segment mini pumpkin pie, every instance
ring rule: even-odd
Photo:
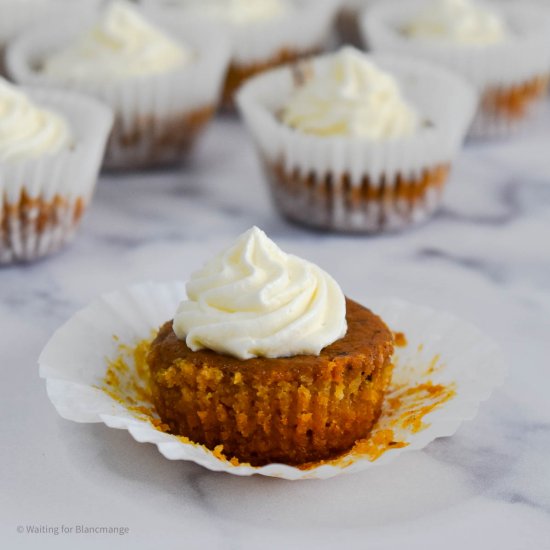
[[[92,195],[112,120],[111,112],[95,100],[73,93],[49,90],[20,89],[0,77],[0,264],[34,260],[54,252],[72,238]]]
[[[45,25],[28,30],[8,47],[6,61],[9,73],[18,82],[78,90],[94,96],[111,106],[116,115],[114,128],[107,147],[105,165],[110,168],[145,168],[180,162],[188,155],[216,108],[229,55],[227,41],[207,25],[195,21],[174,31],[156,21],[153,13],[145,13],[136,6],[123,0],[110,2],[101,12],[89,7],[69,10],[67,17],[69,23],[51,28]]]
[[[391,379],[393,346],[393,336],[382,320],[366,308],[346,298],[334,280],[317,266],[281,251],[260,229],[253,228],[241,236],[233,246],[210,261],[187,284],[188,300],[181,303],[173,320],[162,326],[148,353],[153,399],[160,418],[169,426],[171,433],[184,436],[213,450],[222,445],[224,455],[255,465],[278,462],[295,465],[332,458],[349,450],[356,441],[367,436],[381,411],[384,393]]]
[[[550,76],[550,11],[523,2],[505,3],[486,3],[473,0],[412,0],[405,4],[391,0],[378,3],[365,13],[362,25],[365,39],[375,51],[405,53],[442,64],[462,75],[476,87],[480,97],[479,108],[471,130],[472,135],[481,136],[504,135],[516,130],[520,123],[526,120],[545,96]]]
[[[254,136],[276,205],[285,216],[294,221],[319,228],[344,231],[375,232],[397,230],[428,219],[438,207],[451,163],[459,149],[475,108],[475,93],[468,84],[444,69],[416,60],[391,56],[369,56],[349,46],[336,53],[260,75],[245,85],[237,98],[246,123]]]
[[[179,18],[183,20],[190,15],[199,15],[216,22],[229,32],[233,46],[232,58],[226,78],[223,99],[224,106],[233,108],[234,96],[238,88],[250,77],[263,71],[322,51],[326,45],[337,9],[337,0],[148,0],[144,4],[163,7],[168,18]]]

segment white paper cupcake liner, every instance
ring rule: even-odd
[[[394,376],[381,417],[371,433],[374,438],[391,430],[400,444],[390,447],[378,457],[361,455],[354,451],[334,461],[305,470],[281,464],[272,464],[261,467],[234,465],[217,457],[204,447],[185,442],[180,438],[157,430],[149,417],[139,412],[139,407],[151,408],[151,402],[137,400],[131,408],[112,398],[102,389],[109,361],[119,356],[121,346],[131,347],[141,340],[151,338],[152,332],[172,316],[178,304],[185,296],[184,284],[178,283],[147,283],[104,296],[79,312],[56,332],[43,351],[39,360],[41,377],[46,379],[48,395],[61,417],[78,422],[103,422],[109,427],[128,430],[137,441],[154,443],[165,457],[174,460],[189,460],[215,471],[222,471],[241,476],[257,474],[288,479],[325,479],[344,473],[352,473],[389,462],[401,453],[423,448],[436,438],[453,435],[462,422],[475,417],[480,402],[488,398],[494,387],[501,383],[504,375],[504,363],[498,348],[475,328],[450,315],[394,299],[378,300],[368,305],[395,331],[404,332],[408,344],[396,348]],[[421,415],[421,409],[435,404],[429,398],[419,401],[406,398],[425,383],[433,388],[437,385],[451,389],[450,397],[422,418],[423,425],[412,428],[409,422],[396,422],[397,417],[411,419],[411,414]],[[129,355],[128,387],[144,383],[135,372]]]
[[[351,231],[376,231],[400,229],[427,218],[438,205],[440,194],[434,190],[414,205],[384,199],[384,192],[390,192],[400,181],[413,182],[421,190],[425,178],[434,176],[450,165],[459,150],[476,106],[476,92],[460,78],[443,68],[421,61],[397,56],[377,54],[369,58],[394,76],[409,103],[415,108],[425,123],[414,136],[399,139],[382,141],[348,137],[323,137],[308,135],[283,124],[277,117],[296,86],[293,67],[284,67],[255,77],[241,89],[237,99],[241,113],[256,142],[262,160],[266,166],[276,203],[285,215],[296,221],[321,228]],[[380,200],[360,201],[357,207],[348,206],[348,195],[360,192],[366,186],[365,194],[374,192],[380,195]],[[331,54],[306,62],[314,73],[330,62]],[[290,182],[287,186],[281,180],[293,178],[294,173],[305,179],[310,175],[307,184]],[[273,165],[286,175],[281,177],[274,171]]]
[[[527,100],[525,108],[514,114],[514,102],[510,101],[512,114],[508,111],[488,112],[485,107],[487,98],[490,94],[508,92],[527,85],[535,79],[548,76],[550,64],[550,11],[524,2],[490,4],[490,8],[501,14],[514,35],[501,43],[485,47],[472,47],[424,39],[410,39],[400,31],[407,22],[414,18],[425,5],[425,0],[411,0],[405,3],[390,0],[376,4],[364,12],[361,23],[364,40],[370,48],[376,51],[410,55],[438,63],[460,74],[475,86],[480,96],[480,110],[472,128],[472,133],[477,136],[487,136],[507,134],[517,129],[520,123],[529,118],[530,108],[546,96],[543,92]]]
[[[113,116],[109,109],[95,100],[72,92],[23,88],[35,102],[59,113],[67,119],[75,145],[56,154],[48,155],[35,159],[0,163],[0,264],[34,260],[54,252],[72,237],[85,208],[89,202],[96,183],[108,135],[112,125]]]
[[[20,83],[76,90],[94,96],[110,106],[115,114],[115,124],[106,150],[105,166],[109,168],[134,168],[155,166],[182,161],[218,104],[221,87],[229,57],[228,41],[215,27],[196,20],[189,20],[187,24],[178,26],[177,34],[170,28],[165,29],[196,55],[196,59],[190,64],[178,70],[152,76],[123,78],[117,81],[102,81],[92,82],[79,79],[56,79],[40,72],[40,63],[50,54],[63,48],[93,24],[98,10],[73,7],[67,10],[64,21],[52,27],[46,24],[33,26],[10,44],[6,53],[6,65],[11,78]],[[153,12],[149,11],[145,15],[159,23]]]

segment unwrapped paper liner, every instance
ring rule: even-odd
[[[54,154],[45,154],[35,159],[25,159],[0,163],[0,213],[2,220],[0,231],[0,264],[34,260],[57,250],[72,237],[82,215],[92,196],[113,119],[111,111],[97,100],[73,92],[45,89],[22,88],[32,101],[59,114],[66,119],[72,138],[72,145]]]
[[[150,336],[159,326],[172,317],[179,302],[186,297],[183,283],[146,283],[106,295],[79,312],[54,334],[39,358],[40,376],[46,379],[48,395],[61,417],[78,422],[102,422],[111,428],[126,429],[137,441],[154,443],[165,457],[174,460],[189,460],[215,471],[222,471],[241,476],[257,474],[288,479],[325,479],[344,473],[352,473],[388,462],[403,452],[423,448],[436,438],[453,435],[464,420],[470,420],[476,415],[480,402],[488,398],[494,387],[502,382],[504,371],[503,361],[498,348],[477,329],[449,315],[394,299],[370,301],[369,306],[395,331],[404,332],[407,340],[406,346],[396,348],[393,386],[404,388],[429,381],[454,388],[454,397],[441,405],[423,418],[426,425],[421,431],[396,433],[406,445],[389,449],[375,460],[347,455],[331,463],[302,469],[281,464],[272,464],[260,467],[232,464],[203,447],[156,429],[149,420],[108,395],[102,388],[109,360],[117,357],[121,345],[131,347]],[[385,406],[381,417],[373,431],[384,429],[388,414]],[[426,370],[428,364],[434,365],[434,358],[438,358],[437,367]]]
[[[51,54],[62,49],[92,26],[97,17],[97,10],[89,6],[77,7],[68,7],[64,19],[54,26],[42,24],[31,27],[9,45],[6,54],[6,67],[9,74],[16,82],[25,84],[70,89],[94,96],[109,105],[115,114],[115,125],[107,148],[105,164],[108,168],[133,168],[157,165],[181,160],[187,150],[173,152],[172,139],[177,142],[183,132],[189,132],[184,120],[200,113],[206,113],[198,119],[204,124],[213,113],[217,105],[230,53],[227,38],[217,26],[195,19],[190,19],[183,25],[164,25],[164,30],[195,55],[191,63],[179,69],[160,74],[123,78],[111,81],[103,79],[93,82],[76,78],[58,79],[40,71],[41,62]],[[161,24],[157,12],[147,11],[144,15],[157,24]],[[180,127],[173,125],[177,120],[182,120]]]

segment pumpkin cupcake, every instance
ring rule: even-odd
[[[350,449],[357,440],[366,437],[380,414],[385,391],[391,379],[393,336],[382,320],[367,309],[346,298],[337,284],[328,274],[309,262],[283,252],[259,228],[253,228],[241,236],[233,246],[213,259],[187,283],[188,300],[181,303],[173,320],[163,325],[148,354],[153,398],[160,417],[173,434],[184,436],[211,449],[222,447],[224,455],[256,466],[276,462],[295,465],[332,458]]]
[[[96,97],[111,106],[115,114],[115,123],[107,148],[105,164],[108,168],[147,168],[179,162],[186,157],[215,110],[229,54],[227,42],[215,29],[196,21],[180,27],[177,35],[154,22],[154,14],[145,13],[129,2],[118,0],[109,4],[99,13],[95,10],[75,9],[67,18],[68,24],[53,29],[45,25],[31,29],[9,45],[6,61],[10,75],[18,82],[78,90]]]
[[[475,107],[475,93],[465,82],[442,68],[419,61],[389,56],[369,56],[348,46],[337,53],[293,66],[279,69],[257,77],[243,87],[238,98],[240,108],[257,144],[263,166],[277,207],[291,220],[322,229],[367,232],[398,230],[427,219],[438,208],[451,163],[460,147]]]
[[[439,63],[464,76],[477,90],[480,97],[479,108],[470,133],[476,136],[508,135],[530,117],[545,96],[550,76],[550,10],[525,3],[487,3],[470,0],[412,0],[406,4],[390,0],[376,5],[365,12],[362,24],[365,40],[374,51],[403,53]]]
[[[199,15],[219,23],[229,33],[232,43],[232,58],[227,74],[223,95],[223,104],[227,107],[233,107],[235,91],[250,77],[263,71],[322,51],[330,35],[339,0],[147,0],[144,4],[163,8],[168,19],[173,21],[179,18],[183,21],[190,15]]]
[[[55,252],[72,238],[89,203],[94,189],[108,134],[112,124],[112,114],[108,109],[95,100],[71,92],[17,88],[0,77],[0,264],[35,260]]]

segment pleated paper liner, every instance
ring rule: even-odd
[[[211,450],[169,433],[156,413],[150,397],[145,356],[149,343],[160,325],[172,317],[178,304],[185,296],[185,285],[178,283],[146,283],[103,296],[78,313],[56,332],[39,357],[40,375],[46,379],[48,395],[61,417],[78,422],[103,422],[109,427],[128,430],[135,440],[155,444],[165,457],[174,460],[190,460],[211,470],[242,476],[257,474],[288,479],[325,479],[344,473],[352,473],[386,463],[401,454],[424,447],[436,438],[453,435],[463,421],[472,419],[476,415],[479,405],[503,379],[504,371],[503,359],[496,345],[477,329],[448,314],[395,299],[374,300],[367,304],[397,333],[394,376],[380,418],[368,438],[358,442],[350,452],[333,460],[298,468],[282,464],[253,467],[225,456],[221,447]]]
[[[295,221],[323,229],[374,233],[402,229],[428,219],[439,206],[449,169],[461,146],[475,109],[477,100],[474,89],[464,81],[447,70],[432,64],[402,56],[374,55],[367,57],[396,78],[404,96],[420,115],[421,126],[413,135],[395,139],[377,140],[344,136],[322,136],[310,135],[286,126],[280,119],[279,114],[300,82],[296,74],[306,74],[308,79],[325,70],[335,54],[329,54],[299,64],[270,71],[251,79],[238,94],[239,108],[257,146],[276,205],[283,214]]]

